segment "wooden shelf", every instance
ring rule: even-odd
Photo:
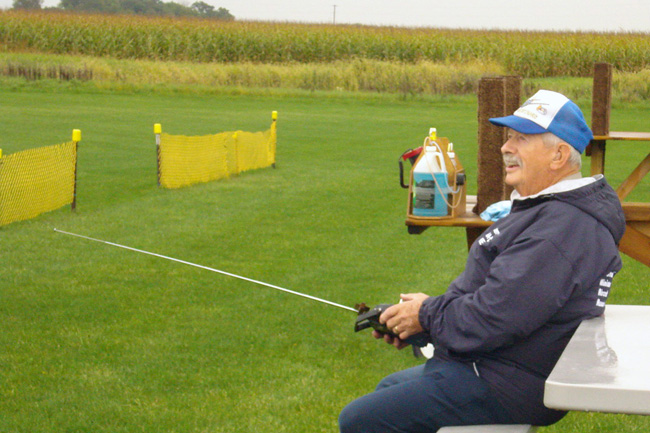
[[[594,136],[594,140],[599,141],[617,140],[628,141],[650,141],[650,133],[646,132],[630,132],[614,131],[610,131],[608,135],[600,135]]]
[[[425,228],[434,226],[451,227],[464,227],[485,228],[490,226],[493,222],[482,220],[479,216],[472,211],[477,201],[477,196],[466,196],[466,209],[465,213],[455,217],[420,217],[411,215],[407,215],[406,221],[406,225],[410,227],[421,227],[423,232]],[[421,231],[417,229],[409,232],[414,232]]]
[[[476,203],[476,196],[467,196],[466,213],[454,218],[442,218],[407,216],[406,225],[423,226],[444,226],[448,227],[452,226],[469,227],[489,227],[493,222],[482,220],[479,215],[475,214],[472,210]],[[627,221],[639,221],[641,222],[650,221],[650,203],[627,202],[623,202],[622,207]]]

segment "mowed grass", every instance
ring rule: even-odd
[[[476,191],[476,100],[470,96],[408,99],[389,96],[364,97],[298,94],[286,96],[107,93],[28,89],[18,92],[0,88],[0,145],[4,153],[67,141],[73,128],[82,129],[77,213],[64,209],[0,228],[2,277],[0,281],[0,432],[335,432],[339,410],[356,396],[369,392],[383,375],[419,363],[407,351],[398,352],[353,329],[354,313],[181,264],[55,233],[54,227],[206,265],[346,304],[395,302],[401,292],[441,293],[463,268],[466,252],[463,228],[432,228],[419,236],[408,235],[404,223],[407,193],[398,186],[397,157],[406,149],[420,145],[430,126],[452,139],[469,175],[470,192]],[[277,167],[180,190],[162,190],[156,186],[153,123],[160,122],[167,133],[197,135],[237,129],[256,131],[268,129],[272,110],[279,111]],[[650,423],[643,417],[574,413],[547,432],[593,432],[648,431]],[[647,303],[648,269],[624,256],[625,267],[617,277],[611,303]],[[617,185],[647,152],[646,144],[625,144],[607,149],[612,182]],[[647,105],[618,107],[612,114],[613,130],[642,130],[648,119]],[[649,202],[650,192],[644,183],[634,199]]]

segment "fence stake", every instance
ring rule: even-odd
[[[73,199],[71,205],[71,211],[76,211],[77,189],[77,182],[78,160],[78,145],[81,140],[81,130],[77,129],[73,129],[72,134],[72,141],[74,142],[75,150],[75,159],[74,176]]]
[[[156,123],[155,125],[154,123],[154,131],[156,144],[157,162],[157,183],[160,188],[160,178],[161,174],[160,165],[160,147],[161,137],[160,137],[162,129],[160,123]]]

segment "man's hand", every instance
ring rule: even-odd
[[[388,334],[384,334],[377,331],[373,329],[373,336],[378,339],[383,338],[385,342],[394,346],[399,350],[409,346],[409,344],[401,340],[401,339]]]
[[[379,318],[380,323],[385,324],[394,334],[399,336],[399,338],[395,338],[391,336],[374,331],[372,335],[376,338],[383,338],[389,344],[391,344],[399,350],[409,345],[402,340],[424,331],[419,321],[419,312],[422,302],[430,296],[419,292],[415,294],[400,294],[402,302],[389,307]]]

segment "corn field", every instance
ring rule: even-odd
[[[594,62],[608,62],[621,72],[638,72],[650,66],[650,35],[643,33],[604,33],[448,30],[428,28],[409,28],[257,22],[219,21],[184,18],[174,18],[72,14],[53,12],[0,11],[0,51],[63,54],[129,59],[207,63],[262,63],[266,64],[325,63],[361,59],[412,64],[425,61],[438,63],[489,62],[497,64],[507,73],[515,73],[524,77],[591,76]]]

